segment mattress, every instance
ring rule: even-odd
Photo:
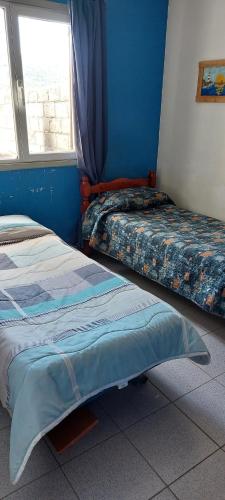
[[[18,482],[33,448],[40,439],[71,412],[92,397],[113,386],[120,386],[159,363],[175,358],[190,357],[201,363],[209,363],[209,353],[193,325],[167,304],[88,258],[65,243],[51,231],[23,216],[0,217],[0,396],[3,406],[7,408],[12,418],[10,445],[10,474],[12,482]]]

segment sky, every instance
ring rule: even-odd
[[[70,46],[70,29],[68,24],[54,21],[48,21],[24,17],[19,16],[19,21],[20,43],[21,47],[23,71],[26,83],[32,85],[34,81],[43,86],[43,82],[47,82],[49,87],[52,84],[60,84],[69,78]],[[4,14],[4,10],[0,7],[0,57],[2,76],[0,73],[0,81],[4,77],[2,65],[5,65],[5,74],[7,71],[7,80],[8,78],[8,56],[5,25]]]
[[[34,19],[23,17],[19,17],[19,22],[20,38],[24,76],[33,80],[36,76],[41,78],[41,80],[47,79],[49,84],[62,81],[69,76],[68,70],[69,68],[69,26],[65,23]]]
[[[213,81],[215,80],[217,74],[222,74],[225,78],[225,66],[221,66],[223,67],[208,67],[204,69],[204,78],[206,81],[206,78],[207,80],[209,73]]]

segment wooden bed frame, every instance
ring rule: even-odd
[[[87,176],[83,176],[81,180],[80,193],[81,191],[81,212],[84,213],[87,209],[91,201],[91,197],[106,191],[112,191],[134,187],[138,187],[147,186],[154,188],[156,185],[156,171],[149,171],[147,178],[138,178],[134,179],[124,178],[119,178],[112,181],[104,182],[95,185],[91,185],[89,180]]]
[[[156,171],[148,171],[148,178],[137,178],[133,179],[125,178],[118,178],[112,181],[104,182],[99,183],[95,185],[91,185],[88,177],[84,175],[81,179],[80,191],[81,193],[81,213],[84,214],[91,202],[92,195],[97,195],[102,192],[109,191],[114,191],[122,189],[146,186],[154,188],[156,185]],[[85,240],[83,243],[83,252],[88,256],[90,256],[92,252],[92,249],[89,245],[89,241]]]

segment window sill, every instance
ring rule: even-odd
[[[7,171],[16,170],[27,169],[46,168],[50,168],[65,167],[72,166],[77,167],[77,161],[74,157],[74,159],[56,160],[46,161],[16,162],[0,163],[0,171]]]

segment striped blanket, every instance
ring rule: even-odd
[[[209,361],[209,355],[203,342],[192,325],[170,306],[126,280],[92,261],[60,240],[55,234],[24,216],[0,217],[0,399],[12,416],[10,452],[10,472],[12,482],[17,482],[23,471],[32,449],[45,433],[55,426],[73,410],[91,397],[112,386],[118,386],[162,362],[179,357],[191,357],[202,363]]]

